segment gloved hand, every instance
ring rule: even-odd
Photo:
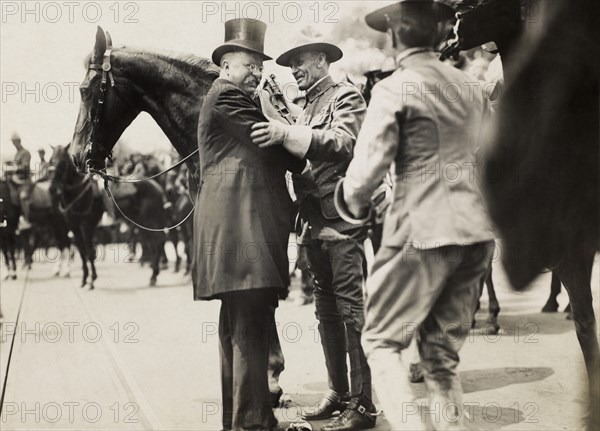
[[[288,131],[290,126],[277,121],[271,121],[267,122],[257,123],[252,126],[252,132],[250,136],[254,144],[260,148],[264,148],[275,145],[282,145],[287,137]]]
[[[385,212],[391,203],[392,199],[392,187],[388,182],[386,178],[382,184],[375,190],[371,198],[371,202],[372,208],[376,222],[381,222],[385,213]]]

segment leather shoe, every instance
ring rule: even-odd
[[[328,424],[323,427],[321,431],[356,431],[374,428],[376,423],[376,412],[375,407],[371,402],[364,399],[360,400],[352,399],[349,404],[346,410],[340,414],[340,416],[335,418]]]
[[[346,408],[350,397],[348,393],[341,395],[331,389],[324,395],[315,411],[311,413],[303,413],[301,417],[305,420],[322,420],[331,418],[336,411],[342,413]]]
[[[280,387],[278,391],[278,392],[275,393],[271,392],[270,394],[271,400],[271,404],[273,408],[275,408],[279,406],[280,402],[280,400],[283,394],[283,391]]]

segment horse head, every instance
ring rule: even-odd
[[[136,117],[140,112],[131,101],[133,97],[133,89],[127,84],[124,76],[115,68],[112,42],[109,34],[98,26],[94,48],[86,63],[87,72],[80,86],[81,103],[70,150],[78,170],[103,169],[106,163],[106,158],[110,158],[113,147],[125,129]]]
[[[71,145],[70,143],[65,146],[58,145],[51,147],[53,148],[53,152],[49,160],[50,167],[49,172],[50,181],[54,189],[59,188],[63,185],[68,185],[76,180],[79,182],[81,178],[69,154],[69,150]]]
[[[447,34],[446,39],[439,43],[443,58],[447,58],[457,56],[459,52],[473,48],[494,41],[499,48],[503,48],[514,41],[518,32],[521,21],[521,0],[451,0],[452,6],[457,12],[457,19],[452,30]]]

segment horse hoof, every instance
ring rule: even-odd
[[[482,328],[482,334],[487,335],[496,335],[498,334],[500,330],[500,326],[496,323],[492,323],[488,322],[485,328]]]
[[[150,286],[155,286],[157,282],[157,279],[154,277],[150,279]]]
[[[88,291],[89,289],[90,291],[95,289],[95,288],[93,284],[90,284],[89,287]]]
[[[12,280],[17,280],[17,275],[15,274],[12,275]]]
[[[558,303],[553,303],[547,302],[544,306],[541,311],[545,313],[557,312],[558,310]]]

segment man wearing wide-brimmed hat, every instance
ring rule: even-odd
[[[460,349],[469,331],[479,294],[479,286],[489,267],[494,249],[493,235],[474,171],[477,161],[475,156],[484,110],[482,93],[469,86],[471,79],[463,72],[440,61],[433,48],[438,38],[439,20],[449,12],[441,3],[430,0],[406,0],[373,12],[366,17],[367,24],[378,31],[388,32],[397,51],[396,63],[398,70],[375,86],[365,121],[357,140],[354,157],[343,183],[343,199],[352,215],[359,217],[368,210],[370,198],[390,168],[394,168],[394,199],[385,216],[382,246],[376,256],[366,287],[366,320],[362,343],[371,366],[376,392],[393,429],[423,429],[425,418],[437,430],[464,430],[461,385],[457,370]],[[429,400],[428,410],[419,412],[408,379],[408,371],[401,361],[401,352],[408,347],[416,332]]]
[[[344,175],[353,155],[355,141],[366,111],[366,104],[358,90],[350,83],[335,83],[329,75],[329,65],[341,59],[343,54],[339,47],[326,41],[318,34],[305,31],[291,48],[277,59],[278,64],[290,67],[300,89],[306,92],[306,105],[296,124],[291,126],[273,122],[254,125],[252,136],[258,147],[282,146],[296,156],[311,161],[311,179],[294,180],[295,192],[299,199],[301,217],[305,221],[303,233],[299,239],[300,267],[311,272],[314,277],[314,292],[316,312],[328,376],[329,389],[316,409],[303,415],[306,420],[320,420],[332,417],[336,411],[342,412],[322,429],[326,431],[351,431],[375,427],[376,411],[372,401],[371,375],[360,341],[364,319],[363,286],[364,275],[364,258],[363,242],[366,236],[366,229],[348,223],[339,217],[333,202],[333,194],[337,181]],[[350,385],[348,379],[347,358],[350,362]]]
[[[222,393],[222,420],[224,429],[272,429],[277,423],[273,413],[267,376],[270,343],[275,335],[274,311],[278,303],[278,292],[289,287],[287,248],[293,204],[286,188],[285,171],[301,172],[305,163],[292,156],[282,148],[259,149],[250,138],[251,125],[267,121],[252,97],[261,79],[264,60],[271,59],[262,52],[266,25],[258,20],[236,19],[225,22],[225,43],[214,51],[212,58],[220,67],[220,77],[215,81],[202,106],[198,128],[201,185],[198,193],[194,218],[194,255],[192,273],[196,300],[222,300],[219,323]]]

